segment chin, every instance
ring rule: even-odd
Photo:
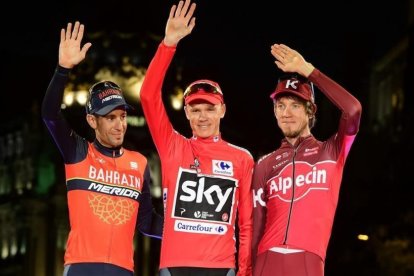
[[[200,133],[200,130],[197,134],[198,137],[204,138],[208,138],[214,136],[214,133],[210,132],[201,131]]]
[[[123,140],[118,140],[120,141],[116,140],[118,141],[114,141],[112,145],[114,146],[112,147],[117,147],[122,146],[123,142]]]

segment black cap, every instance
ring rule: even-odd
[[[123,107],[128,110],[133,110],[133,107],[126,103],[126,102],[121,89],[118,85],[113,82],[109,81],[101,81],[96,83],[90,88],[86,105],[86,110],[87,114],[95,114],[103,116],[107,114],[113,110],[118,107]]]

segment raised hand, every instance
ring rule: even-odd
[[[72,31],[72,23],[68,23],[66,30],[62,28],[60,37],[59,54],[59,65],[65,68],[72,68],[76,65],[80,63],[85,57],[88,50],[92,44],[88,42],[81,47],[81,42],[83,37],[84,31],[84,25],[76,21]]]
[[[180,40],[186,36],[191,33],[195,25],[195,17],[193,17],[194,12],[196,7],[196,3],[191,3],[191,0],[181,0],[177,5],[173,5],[171,8],[168,20],[166,25],[164,43],[168,46],[173,46],[177,45]]]
[[[313,65],[305,60],[301,54],[294,50],[283,44],[273,44],[271,47],[271,54],[276,58],[275,62],[278,68],[285,72],[295,72],[300,74],[305,77],[308,77],[314,69]]]

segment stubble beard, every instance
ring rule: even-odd
[[[283,133],[286,138],[295,138],[299,137],[299,136],[301,132],[297,130],[298,131],[292,131],[288,130],[290,131],[284,131]]]
[[[304,132],[306,128],[306,125],[302,125],[301,127],[295,130],[296,129],[291,129],[283,130],[282,128],[282,131],[285,137],[288,138],[297,138],[301,136]]]

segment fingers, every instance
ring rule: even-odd
[[[79,31],[77,32],[76,39],[80,41],[79,42],[82,40],[84,32],[84,25],[82,24],[80,24],[78,29]],[[78,21],[77,23],[79,23]],[[76,28],[76,25],[75,26]]]
[[[196,8],[196,3],[192,3],[189,10],[186,14],[186,19],[188,20],[193,17],[194,12]],[[195,19],[191,21],[193,21],[196,19],[192,18]],[[190,1],[187,2],[190,3]]]
[[[77,21],[76,21],[73,28],[72,35],[71,33],[71,38],[76,40],[76,39],[78,36],[79,29],[80,27],[80,23]]]
[[[271,52],[274,57],[280,62],[284,63],[285,64],[290,63],[294,61],[296,57],[300,57],[300,55],[294,50],[283,44],[275,44],[271,46]]]
[[[72,28],[72,23],[68,23],[65,32],[65,29],[62,29],[61,32],[61,41],[73,39],[76,40],[81,40],[83,36],[84,32],[84,26],[82,23],[81,25],[79,21],[76,21],[73,27],[73,31]]]
[[[182,10],[182,14],[184,14],[186,19],[189,20],[193,16],[196,6],[196,4],[191,2],[191,0],[186,0]],[[191,7],[190,5],[191,4]]]
[[[273,44],[271,47],[271,54],[276,58],[275,63],[278,68],[284,72],[288,72],[293,64],[294,55],[293,50],[292,50],[288,47],[286,45],[280,44]]]
[[[191,2],[191,0],[185,0],[185,2],[182,0],[180,1],[179,1],[178,5],[173,5],[170,11],[170,18],[173,17],[182,17],[188,20],[193,16],[196,6],[196,4]]]
[[[84,25],[82,24],[78,21],[77,20],[73,26],[73,31],[72,28],[72,23],[68,23],[66,29],[66,31],[63,27],[61,30],[60,37],[61,42],[72,40],[76,40],[75,41],[80,43],[83,37],[84,33]]]
[[[285,54],[282,50],[278,44],[275,44],[271,46],[271,53],[276,59],[280,61],[283,60],[284,60]]]
[[[66,30],[66,34],[65,39],[67,40],[71,39],[70,38],[72,27],[72,23],[68,23],[67,26]]]
[[[186,0],[183,6],[181,11],[183,15],[185,15],[187,11],[190,4],[190,0]]]
[[[63,28],[62,27],[60,36],[60,40],[62,43],[65,39],[65,29]]]
[[[294,51],[286,45],[282,44],[279,44],[279,48],[283,51],[285,52]]]
[[[183,4],[184,6],[184,1],[179,1],[177,8],[175,12],[175,17],[179,17],[181,15]]]
[[[172,19],[174,16],[176,9],[176,5],[173,5],[170,10],[169,19]]]
[[[86,56],[86,54],[89,49],[92,45],[92,44],[88,42],[89,43],[87,43],[82,47],[81,52],[83,56]]]
[[[194,17],[193,17],[190,22],[188,26],[189,30],[190,34],[195,26],[195,22],[196,18]]]

